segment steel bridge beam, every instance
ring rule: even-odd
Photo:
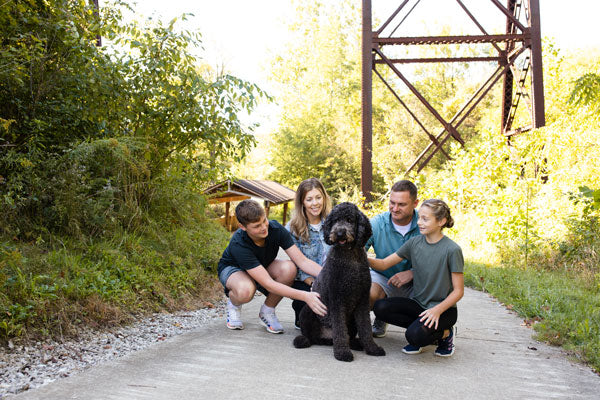
[[[416,2],[388,37],[381,37],[382,33],[408,4],[411,0],[404,0],[377,31],[372,31],[371,0],[363,0],[362,73],[362,162],[361,189],[367,200],[370,201],[372,188],[372,72],[374,71],[404,108],[432,141],[410,166],[406,173],[414,169],[421,171],[439,150],[448,158],[448,153],[443,150],[443,145],[452,137],[464,146],[464,142],[458,130],[460,125],[501,78],[503,86],[501,112],[501,131],[508,139],[515,134],[545,125],[539,0],[507,0],[507,6],[502,5],[498,0],[490,0],[506,18],[506,32],[502,34],[488,34],[484,28],[461,0],[455,0],[483,34],[479,35],[429,36],[411,37],[393,37],[394,33],[420,1]],[[448,121],[426,100],[401,72],[396,64],[452,62],[482,62],[496,62],[498,67],[492,75],[463,106],[455,116]],[[495,56],[480,57],[390,58],[386,56],[384,50],[386,46],[407,46],[461,44],[479,44],[481,43],[491,44],[497,53]],[[391,69],[423,106],[431,113],[442,127],[441,132],[433,136],[377,69],[377,65],[384,65]],[[531,123],[523,127],[513,129],[514,116],[521,97],[525,98],[531,114]],[[515,62],[522,53],[527,54],[521,73],[517,70]],[[531,70],[531,94],[527,93],[525,78]],[[526,11],[526,23],[521,22],[520,13]]]

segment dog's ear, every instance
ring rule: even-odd
[[[335,216],[337,205],[325,219],[322,226],[322,230],[323,238],[326,244],[330,245],[334,245],[333,244],[330,239],[331,229],[334,222],[334,214]]]
[[[358,214],[358,226],[355,241],[358,246],[364,247],[366,243],[372,235],[372,228],[369,220],[364,213],[363,214],[359,209]]]

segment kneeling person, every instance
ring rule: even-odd
[[[275,314],[275,308],[284,296],[305,302],[315,313],[322,316],[326,315],[326,307],[320,300],[319,293],[296,290],[291,287],[297,272],[296,266],[310,275],[317,276],[321,269],[318,264],[305,257],[295,245],[289,232],[276,221],[267,219],[263,208],[255,200],[244,200],[238,204],[235,211],[240,227],[233,235],[218,264],[218,275],[228,297],[227,308],[227,328],[232,329],[243,329],[241,318],[241,306],[251,301],[257,289],[267,296],[259,314],[259,319],[270,333],[283,333],[283,329]],[[284,249],[292,261],[275,259],[280,247]]]

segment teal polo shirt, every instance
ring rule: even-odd
[[[417,224],[418,216],[417,210],[414,210],[410,230],[404,236],[395,229],[392,223],[390,211],[385,212],[374,217],[370,220],[373,233],[371,237],[367,242],[365,246],[367,252],[372,246],[375,252],[376,257],[381,259],[386,257],[393,253],[397,252],[407,240],[420,234]],[[403,260],[403,261],[384,271],[374,271],[383,275],[389,279],[394,275],[399,272],[411,269],[412,266],[410,260]]]

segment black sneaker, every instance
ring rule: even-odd
[[[373,323],[372,328],[372,333],[373,337],[377,338],[381,338],[386,336],[387,328],[387,323],[376,318]]]
[[[442,357],[449,357],[453,355],[455,350],[455,347],[453,343],[454,333],[455,327],[451,327],[449,335],[445,338],[438,340],[438,345],[436,349],[434,355]]]

